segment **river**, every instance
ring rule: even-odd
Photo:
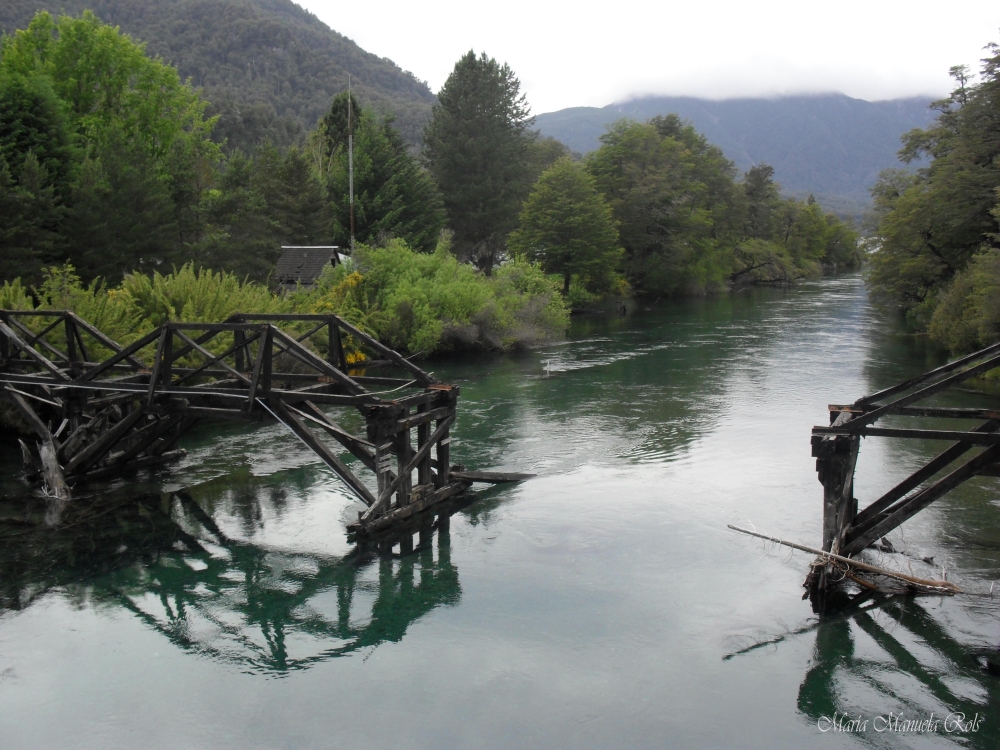
[[[849,275],[777,290],[664,304],[612,319],[577,319],[566,342],[512,355],[429,363],[439,378],[462,386],[452,459],[471,468],[535,472],[537,479],[482,491],[406,554],[359,550],[347,541],[345,526],[360,507],[315,458],[278,427],[208,427],[186,439],[187,458],[168,472],[100,490],[98,519],[41,533],[8,521],[24,503],[14,445],[4,442],[0,480],[0,628],[0,745],[4,748],[787,748],[1000,746],[1000,678],[985,673],[982,656],[1000,645],[1000,597],[886,597],[819,619],[799,596],[810,558],[731,533],[729,522],[815,546],[820,541],[821,493],[809,444],[809,427],[827,422],[826,404],[845,403],[941,363],[941,354],[903,332],[869,305],[860,276]],[[1000,574],[999,480],[979,478],[920,514],[891,537],[968,590],[987,591]],[[941,448],[938,444],[872,439],[863,441],[856,491],[863,505]],[[942,722],[912,732],[891,717]],[[962,728],[944,721],[955,712],[967,716]]]

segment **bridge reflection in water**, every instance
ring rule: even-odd
[[[987,748],[1000,747],[1000,728],[996,720],[1000,710],[993,684],[997,678],[986,671],[987,659],[995,659],[997,654],[992,645],[967,632],[968,642],[962,642],[938,621],[934,611],[940,609],[937,599],[887,595],[865,592],[851,597],[844,595],[836,613],[822,616],[818,623],[812,663],[800,684],[797,709],[814,722],[830,724],[828,717],[860,718],[869,720],[858,738],[866,744],[881,745],[875,738],[888,735],[922,735],[924,742]],[[967,604],[973,619],[996,618],[996,606],[988,599]],[[859,710],[858,695],[890,696],[890,700],[868,701],[870,707],[883,703],[880,709]],[[936,728],[908,731],[906,721],[917,722],[937,719]],[[985,721],[972,723],[975,717],[985,717]]]
[[[449,517],[466,503],[458,500],[436,510],[436,518],[418,519],[389,536],[360,543],[343,557],[285,551],[234,539],[225,533],[190,493],[179,492],[135,498],[104,498],[70,508],[57,528],[31,522],[32,511],[15,513],[0,499],[0,612],[23,609],[55,589],[83,605],[123,607],[182,649],[234,664],[246,671],[279,674],[384,643],[401,641],[409,625],[439,606],[458,603],[461,593],[457,570],[450,560]]]

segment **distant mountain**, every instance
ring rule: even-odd
[[[544,135],[556,138],[582,154],[596,149],[607,125],[624,117],[644,121],[656,115],[675,113],[690,122],[743,171],[760,162],[774,166],[776,179],[789,195],[804,196],[811,193],[827,208],[846,215],[859,215],[870,202],[868,191],[882,169],[901,166],[896,156],[902,134],[914,128],[928,126],[936,114],[928,109],[929,99],[915,98],[870,102],[839,94],[793,96],[769,99],[734,99],[715,101],[686,97],[647,97],[599,108],[577,107],[536,116],[536,126]]]
[[[147,42],[147,52],[177,66],[182,77],[203,88],[213,113],[221,114],[217,135],[228,138],[230,145],[249,146],[264,136],[281,146],[294,142],[315,125],[335,94],[347,88],[349,74],[360,101],[396,118],[395,125],[409,142],[417,145],[435,99],[427,85],[389,60],[367,52],[290,0],[0,0],[0,31],[8,33],[26,26],[37,10],[78,16],[86,8],[139,41]]]

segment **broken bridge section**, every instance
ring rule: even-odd
[[[27,460],[41,463],[47,487],[54,494],[67,493],[66,484],[110,477],[180,457],[179,438],[201,421],[279,421],[326,464],[366,507],[351,529],[365,534],[380,530],[466,489],[475,481],[515,481],[528,475],[464,475],[450,466],[450,431],[455,419],[459,388],[441,382],[400,355],[336,315],[235,315],[221,323],[167,322],[124,347],[71,311],[0,311],[0,394],[38,438],[37,453],[21,442]],[[365,435],[355,435],[337,423],[333,413],[340,409],[359,411],[366,425]],[[345,450],[358,459],[349,466],[340,459]],[[362,468],[375,476],[366,481],[353,469]]]
[[[947,392],[1000,366],[1000,344],[993,345],[926,373],[846,405],[829,405],[830,425],[813,427],[811,442],[820,481],[824,489],[822,550],[847,557],[858,554],[954,488],[977,476],[1000,476],[1000,409],[988,404],[980,408],[953,408],[935,403],[947,402]],[[890,490],[861,509],[854,492],[854,475],[862,437],[948,441],[950,446]],[[817,566],[806,583],[818,591],[828,587],[828,569]],[[998,401],[983,394],[982,401]]]

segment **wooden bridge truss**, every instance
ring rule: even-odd
[[[221,323],[165,323],[124,347],[70,311],[0,311],[0,393],[39,438],[38,454],[50,492],[66,495],[69,483],[104,478],[179,457],[178,439],[199,422],[218,419],[250,421],[278,420],[311,449],[367,507],[351,529],[367,533],[381,529],[468,488],[473,481],[500,481],[505,476],[451,471],[449,444],[460,389],[442,382],[336,315],[236,315]],[[357,409],[365,419],[366,435],[350,434],[326,412],[333,407]],[[366,483],[339,458],[346,449],[375,479]],[[386,367],[396,371],[396,377],[370,375],[369,370]],[[364,361],[353,361],[359,351]]]
[[[823,520],[823,550],[844,556],[853,556],[870,546],[948,492],[976,476],[1000,476],[1000,409],[982,408],[953,408],[926,404],[944,392],[1000,366],[1000,343],[961,358],[941,367],[846,405],[830,405],[830,425],[813,427],[811,442],[820,481],[824,489]],[[952,445],[894,487],[860,510],[854,491],[854,477],[862,437],[951,441]],[[827,571],[821,569],[806,582],[819,591],[827,586]],[[974,421],[974,426],[957,429],[939,429],[940,420]],[[893,418],[894,426],[875,426],[885,418]],[[894,425],[917,420],[918,427]]]

